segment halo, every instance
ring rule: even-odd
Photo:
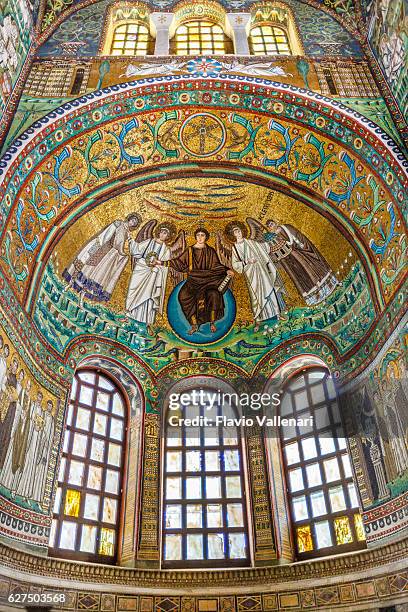
[[[232,221],[227,224],[224,229],[224,234],[227,239],[230,243],[235,243],[236,239],[232,232],[236,228],[240,229],[244,238],[248,238],[248,229],[246,225],[242,221],[236,220],[238,221]]]
[[[175,224],[171,222],[162,222],[155,228],[154,232],[154,236],[157,238],[159,236],[160,232],[163,228],[167,230],[169,235],[166,241],[166,242],[171,241],[173,240],[176,235],[177,232]]]

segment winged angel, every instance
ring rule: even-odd
[[[265,235],[266,230],[260,222],[250,217],[246,219],[249,229],[245,223],[238,221],[233,221],[227,224],[223,232],[219,231],[217,235],[217,251],[222,264],[232,268],[236,273],[244,274],[250,297],[251,306],[255,322],[254,332],[258,330],[261,322],[279,316],[285,305],[282,296],[283,287],[277,270],[271,259],[270,250],[270,244]]]
[[[186,249],[186,243],[184,230],[177,231],[175,225],[170,222],[163,222],[157,225],[157,220],[151,220],[144,224],[139,231],[135,239],[130,238],[129,245],[132,267],[132,272],[126,302],[127,315],[148,326],[154,324],[157,314],[163,312],[164,300],[168,273],[170,269],[171,281],[174,286],[183,280],[183,275],[171,268],[156,265],[159,260],[164,262],[177,257]]]

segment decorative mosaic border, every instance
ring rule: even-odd
[[[384,606],[408,601],[407,587],[408,581],[408,571],[387,574],[363,580],[349,580],[341,584],[321,587],[317,586],[307,589],[295,588],[276,593],[272,592],[262,593],[262,586],[257,594],[203,596],[191,595],[182,596],[162,595],[135,595],[89,591],[62,591],[56,588],[46,588],[27,582],[22,582],[5,577],[0,579],[0,603],[7,600],[9,596],[21,592],[33,594],[64,593],[65,601],[63,607],[54,604],[53,608],[71,612],[82,610],[90,610],[98,612],[123,612],[127,611],[142,612],[265,612],[280,610],[307,610],[314,609],[331,611],[341,609],[350,611],[367,610],[366,606]]]
[[[363,518],[365,529],[367,543],[382,540],[408,530],[408,492],[400,496],[382,504],[378,507],[364,513]]]
[[[186,74],[151,77],[110,86],[87,94],[77,99],[69,101],[46,115],[34,123],[22,134],[18,137],[3,155],[0,161],[0,177],[9,172],[11,164],[15,161],[22,150],[38,133],[44,126],[53,124],[55,119],[63,119],[72,111],[88,110],[87,106],[93,101],[101,102],[114,95],[146,86],[174,83],[180,82],[185,83],[197,82],[197,78],[204,80],[200,85],[210,82],[222,81],[264,86],[276,92],[290,92],[325,105],[329,113],[335,113],[339,111],[350,119],[354,120],[368,131],[373,138],[374,143],[377,139],[392,157],[391,161],[399,162],[400,170],[404,169],[401,175],[408,179],[408,161],[406,157],[392,138],[374,123],[356,111],[336,100],[315,92],[289,84],[273,81],[259,77],[253,77],[220,73],[215,77],[197,72],[191,74]]]
[[[343,576],[355,573],[366,573],[393,563],[405,562],[408,554],[408,537],[391,544],[348,554],[292,564],[249,568],[210,570],[161,570],[140,568],[129,568],[64,560],[38,556],[0,545],[0,565],[12,571],[24,572],[31,575],[46,576],[50,580],[66,580],[73,582],[94,584],[96,589],[101,585],[108,584],[112,587],[126,587],[144,589],[191,589],[191,584],[205,592],[210,587],[215,589],[221,587],[227,589],[253,587],[258,584],[283,585],[289,581],[320,580],[328,577]]]

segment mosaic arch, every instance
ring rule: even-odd
[[[386,305],[391,305],[402,284],[406,240],[403,217],[406,182],[406,163],[393,141],[376,126],[340,104],[297,88],[252,78],[219,76],[200,79],[180,76],[152,78],[99,91],[64,105],[33,125],[10,149],[2,160],[2,251],[4,275],[23,306],[33,315],[36,324],[49,345],[61,356],[78,337],[94,334],[109,338],[136,351],[152,371],[160,371],[176,359],[205,356],[221,357],[249,372],[282,343],[304,337],[317,338],[342,358],[358,347]],[[307,300],[292,269],[281,270],[282,290],[276,297],[275,311],[257,325],[254,304],[258,296],[250,279],[240,276],[236,260],[237,277],[220,304],[216,333],[208,329],[188,337],[189,318],[186,309],[176,312],[183,281],[172,278],[161,296],[160,315],[151,319],[137,311],[137,298],[129,299],[132,279],[136,282],[127,252],[116,268],[117,274],[105,292],[88,285],[85,294],[85,316],[79,315],[81,279],[72,265],[82,249],[94,249],[104,227],[120,224],[129,213],[137,213],[137,241],[153,239],[163,222],[172,227],[166,260],[174,259],[193,243],[192,226],[205,224],[211,234],[207,245],[231,266],[231,242],[226,241],[226,221],[240,221],[242,232],[255,241],[272,239],[265,224],[270,215],[281,225],[293,228],[296,241],[310,244],[332,281],[326,293]],[[255,219],[246,218],[245,201],[256,202]],[[334,243],[343,260],[332,256],[329,243]],[[352,236],[358,252],[345,239]],[[184,327],[177,325],[185,316]]]

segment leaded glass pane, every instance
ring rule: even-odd
[[[102,528],[101,531],[99,547],[99,554],[106,556],[114,556],[115,531],[113,529]]]
[[[200,471],[201,467],[201,455],[200,451],[189,451],[185,453],[186,457],[186,471],[191,472],[196,472]]]
[[[186,487],[186,499],[201,499],[201,477],[187,477],[185,485]]]
[[[66,492],[65,504],[64,509],[64,514],[68,516],[77,517],[79,516],[79,512],[81,499],[81,493],[76,490],[72,490],[68,489]]]
[[[91,459],[98,462],[104,462],[105,443],[104,441],[97,439],[93,439],[92,443],[91,452]]]
[[[292,492],[294,492],[300,490],[304,488],[303,476],[303,472],[301,468],[297,468],[299,469],[292,470],[289,472],[290,484],[290,488]]]
[[[117,471],[107,469],[106,472],[105,488],[105,492],[115,494],[119,494],[119,487],[120,473]]]
[[[307,478],[309,487],[313,487],[321,484],[322,480],[321,479],[321,475],[320,468],[318,463],[314,463],[307,466],[306,467]]]
[[[106,432],[107,424],[107,416],[99,413],[95,413],[94,428],[93,426],[94,433],[104,436],[105,436]]]
[[[182,536],[174,534],[167,534],[165,537],[165,560],[182,560]]]
[[[102,521],[108,523],[115,523],[117,516],[117,500],[110,498],[104,498],[103,505],[103,514]]]
[[[297,545],[299,553],[308,552],[313,550],[313,544],[311,532],[310,525],[306,525],[301,527],[298,527],[296,531],[297,535]]]
[[[97,399],[96,406],[99,410],[108,411],[109,407],[110,397],[110,395],[101,391],[98,391],[97,395]]]
[[[310,498],[312,509],[312,513],[314,517],[320,516],[326,514],[327,510],[323,491],[318,491],[311,493]]]
[[[321,549],[322,548],[326,548],[332,546],[332,542],[329,523],[328,521],[324,521],[315,523],[315,531],[317,543],[317,548]]]
[[[245,534],[241,533],[230,533],[228,536],[229,541],[230,555],[229,555],[231,559],[246,558],[246,539]]]
[[[346,515],[342,517],[334,518],[334,526],[337,544],[340,545],[350,543],[354,540],[353,539],[352,534],[350,526],[349,519]]]
[[[166,454],[166,468],[168,472],[180,472],[182,468],[182,453],[174,451],[168,451]]]
[[[210,533],[208,536],[208,559],[222,559],[225,557],[224,550],[224,536],[221,532],[216,534]]]
[[[81,435],[83,434],[76,433],[74,436],[73,446],[72,451],[73,454],[81,457],[85,457],[87,448],[87,443],[88,439],[86,435]]]
[[[308,513],[306,501],[306,496],[299,496],[301,497],[296,497],[292,499],[292,503],[294,512],[295,520],[299,521],[308,518]]]
[[[166,480],[166,498],[169,499],[180,499],[181,497],[181,482],[182,484],[181,478],[172,478],[168,477]]]
[[[90,410],[89,410],[82,408],[78,408],[77,414],[76,425],[77,428],[89,431],[89,426],[91,413]]]
[[[91,465],[88,470],[88,480],[87,484],[88,488],[93,489],[100,490],[101,488],[102,474],[102,468],[97,466]]]
[[[227,518],[229,527],[243,527],[244,525],[242,504],[239,503],[227,504]]]
[[[222,512],[222,506],[217,504],[211,504],[207,506],[207,523],[208,527],[215,528],[222,527],[223,523]]]
[[[69,484],[80,486],[82,485],[84,470],[84,464],[75,460],[71,460],[69,468],[69,472],[68,479]]]
[[[96,521],[98,520],[99,508],[99,500],[100,500],[99,496],[91,494],[86,494],[85,500],[84,517],[85,518]]]
[[[187,512],[186,521],[187,528],[198,528],[202,527],[202,506],[198,504],[191,505],[189,504],[186,508],[186,514]]]
[[[77,524],[73,522],[63,521],[61,525],[61,529],[59,545],[60,549],[74,550],[76,541]]]
[[[364,528],[362,518],[360,514],[355,514],[354,517],[354,523],[358,541],[364,541],[366,540]]]
[[[85,524],[82,528],[80,549],[81,551],[91,553],[95,553],[96,541],[97,527]]]
[[[217,476],[216,477],[210,476],[206,478],[206,499],[215,499],[221,497],[221,478]],[[230,497],[236,497],[236,495],[230,495]]]
[[[111,443],[109,443],[108,458],[108,463],[115,466],[120,466],[122,451],[122,447],[119,445]]]
[[[332,512],[337,512],[345,509],[346,505],[343,488],[342,486],[340,486],[329,489],[329,493]]]
[[[187,542],[187,559],[194,560],[199,559],[203,559],[203,536],[200,534],[187,534],[186,538]]]
[[[166,528],[177,528],[177,529],[182,527],[182,523],[181,506],[179,505],[167,504],[165,512],[165,524]]]

